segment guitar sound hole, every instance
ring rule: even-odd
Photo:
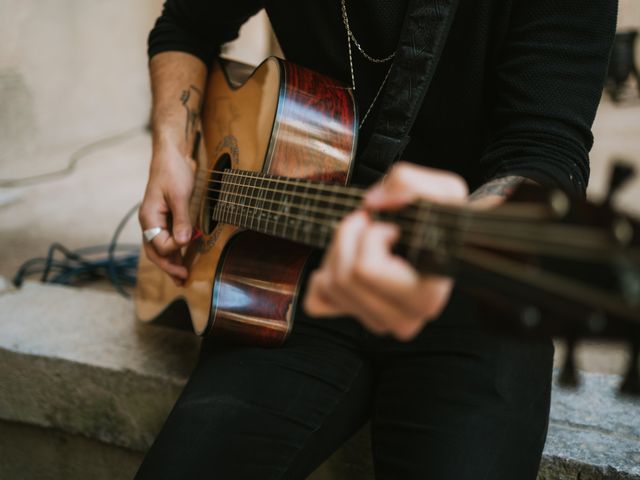
[[[202,210],[202,224],[204,233],[210,235],[215,228],[218,222],[213,219],[214,210],[219,197],[219,192],[221,188],[222,173],[224,169],[231,168],[231,158],[229,154],[225,153],[218,160],[215,164],[214,170],[210,173],[207,191],[205,194],[204,208]]]

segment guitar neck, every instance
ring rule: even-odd
[[[235,170],[227,170],[221,175],[216,192],[216,201],[212,219],[317,248],[326,248],[330,242],[335,229],[344,217],[362,206],[364,189],[339,185],[331,185],[303,179],[265,175],[260,173]],[[433,271],[435,266],[432,262],[425,263],[424,259],[428,256],[444,260],[448,256],[445,252],[465,239],[463,232],[473,222],[474,212],[467,208],[446,207],[428,202],[417,202],[398,211],[386,212],[370,212],[374,218],[396,224],[401,230],[401,237],[396,246],[397,253],[404,257],[422,272]],[[443,272],[446,262],[442,262],[438,269]]]

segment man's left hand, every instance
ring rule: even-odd
[[[366,193],[362,210],[352,213],[342,221],[337,229],[320,267],[312,274],[304,303],[305,310],[312,316],[331,316],[352,315],[373,333],[381,335],[390,334],[401,340],[408,341],[417,335],[428,321],[438,316],[447,303],[453,284],[452,278],[432,275],[420,275],[407,261],[392,253],[392,247],[399,237],[400,231],[395,225],[373,221],[366,210],[387,210],[398,209],[418,199],[453,205],[465,204],[468,197],[467,185],[462,178],[452,173],[399,162],[381,182],[375,185]]]

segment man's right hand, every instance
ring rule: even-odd
[[[189,201],[193,190],[194,180],[195,162],[181,154],[177,148],[161,147],[154,153],[151,163],[150,173],[143,201],[139,211],[139,221],[143,230],[159,226],[163,229],[152,241],[143,243],[146,255],[151,261],[170,275],[177,285],[182,285],[188,276],[188,271],[184,264],[181,248],[189,243],[192,233],[192,228],[189,216]]]
[[[188,244],[192,235],[192,227],[189,216],[189,204],[194,185],[195,161],[187,156],[193,143],[202,103],[202,93],[207,71],[205,64],[195,56],[181,52],[163,52],[154,56],[149,62],[153,102],[152,115],[152,128],[153,152],[149,176],[144,198],[139,211],[139,219],[142,230],[161,226],[162,230],[151,242],[144,242],[144,249],[148,258],[155,264],[170,275],[178,285],[182,285],[188,276],[181,249]]]

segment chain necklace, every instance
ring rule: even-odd
[[[356,86],[352,54],[352,42],[365,59],[373,63],[385,63],[391,61],[395,56],[395,51],[386,57],[380,58],[376,58],[366,53],[356,38],[352,30],[351,29],[346,7],[346,0],[341,0],[342,18],[347,37],[348,51],[350,71],[352,83],[352,90],[356,92]],[[359,127],[361,128],[371,111],[385,85],[393,66],[393,62],[389,68],[368,109],[360,122]]]

